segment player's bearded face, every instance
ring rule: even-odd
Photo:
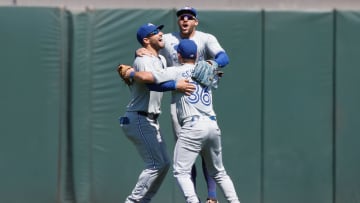
[[[156,34],[149,37],[149,40],[151,45],[154,49],[159,50],[163,48],[164,48],[165,45],[163,40],[162,38],[163,34],[160,30],[159,33]]]
[[[194,32],[196,27],[198,24],[198,20],[194,17],[193,16],[188,14],[184,14],[184,15],[179,16],[178,20],[178,24],[180,31],[182,35],[189,36]]]

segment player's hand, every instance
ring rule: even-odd
[[[139,57],[144,56],[146,55],[151,56],[152,54],[149,50],[143,47],[138,49],[137,49],[135,53],[136,55],[137,56],[141,56]]]
[[[189,96],[190,95],[194,92],[196,88],[194,87],[196,86],[191,83],[188,82],[190,81],[186,79],[182,79],[182,80],[177,81],[176,86],[176,90],[184,93],[184,94]]]
[[[131,66],[123,64],[119,64],[121,65],[118,65],[117,70],[118,73],[121,78],[127,85],[131,85],[132,81],[132,79],[130,79],[130,73],[134,71],[134,70]]]
[[[216,70],[216,75],[219,77],[223,77],[224,73],[224,72],[220,70]]]
[[[130,68],[125,71],[124,78],[129,79],[130,77],[130,73],[135,71],[134,68],[130,67],[132,68]]]

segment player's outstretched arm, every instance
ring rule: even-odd
[[[168,81],[158,84],[146,84],[148,88],[152,91],[163,92],[168,91],[172,91],[177,90],[175,91],[183,92],[184,94],[189,96],[190,95],[195,91],[195,86],[187,80],[183,79],[178,81],[177,82],[173,80]]]
[[[117,71],[119,75],[124,81],[126,84],[131,85],[134,80],[143,83],[154,83],[155,81],[155,80],[151,72],[143,72],[145,71],[139,72],[135,72],[134,68],[131,67],[131,66],[123,64],[120,64],[117,69]]]
[[[124,78],[136,81],[142,83],[155,83],[155,78],[154,78],[152,73],[151,72],[141,71],[135,72],[133,68],[131,69],[130,69],[125,73]]]
[[[181,80],[177,81],[171,80],[155,85],[147,85],[150,90],[163,92],[164,91],[171,91],[176,90],[185,93],[186,95],[190,95],[194,90],[195,92],[195,86],[192,84],[187,80]],[[148,83],[152,84],[157,82],[156,81],[152,73],[150,72],[142,71],[136,72],[132,69],[129,69],[125,74],[125,78],[139,82],[144,83]]]

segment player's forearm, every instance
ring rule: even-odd
[[[148,82],[147,87],[150,89],[148,90],[160,92],[171,91],[176,90],[176,83],[173,79],[172,81],[168,81],[158,84],[154,84],[156,83],[150,84]]]
[[[155,81],[155,80],[151,72],[140,71],[140,72],[131,71],[129,74],[129,78],[138,82],[145,83],[154,83]]]

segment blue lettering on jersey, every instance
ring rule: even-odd
[[[184,72],[182,72],[181,76],[184,78],[190,78],[192,74],[193,70],[194,69],[189,69],[191,70],[188,70]]]
[[[208,91],[210,91],[209,87],[201,87],[198,83],[194,82],[190,82],[195,85],[196,89],[195,90],[191,95],[187,97],[187,101],[192,104],[195,104],[200,102],[204,105],[207,106],[211,105],[212,102],[210,92]]]

